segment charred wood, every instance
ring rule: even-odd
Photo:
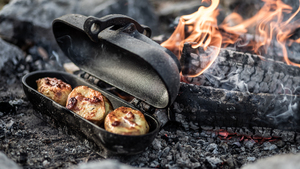
[[[300,68],[293,66],[261,56],[247,53],[239,52],[226,49],[221,49],[218,57],[211,67],[207,69],[204,73],[196,77],[185,77],[184,81],[195,84],[205,86],[212,86],[216,88],[220,88],[244,92],[259,93],[272,93],[281,94],[285,93],[290,94],[299,94],[300,72]],[[189,66],[189,71],[185,67],[183,74],[188,74],[192,72],[199,72],[199,65],[208,64],[202,61],[201,60],[200,56],[203,55],[203,49],[202,52],[192,50],[196,53],[192,52],[190,45],[185,44],[181,60],[186,60],[185,65]],[[186,58],[192,58],[188,62]],[[204,68],[201,65],[200,70]]]
[[[172,119],[182,123],[196,122],[201,126],[213,126],[236,127],[246,127],[250,128],[255,127],[266,127],[274,129],[280,129],[290,131],[300,131],[299,106],[300,97],[293,95],[285,95],[261,93],[255,94],[247,92],[231,91],[224,89],[217,89],[217,88],[181,83],[179,94],[171,108],[171,113]]]

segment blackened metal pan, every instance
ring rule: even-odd
[[[129,107],[136,109],[135,107],[114,95],[95,86],[74,75],[63,72],[55,71],[37,71],[28,74],[24,76],[22,80],[24,92],[38,114],[38,116],[45,116],[50,117],[56,121],[74,132],[77,132],[82,134],[88,139],[93,141],[101,149],[105,151],[102,155],[105,157],[111,154],[115,154],[119,155],[124,154],[128,155],[140,153],[145,150],[146,147],[151,144],[158,132],[160,126],[158,120],[154,117],[146,113],[144,113],[146,119],[150,127],[150,132],[144,135],[134,136],[121,135],[112,133],[107,131],[102,127],[100,127],[92,123],[80,116],[55,102],[37,91],[37,86],[36,82],[39,78],[48,77],[55,77],[71,85],[73,88],[80,85],[84,85],[89,87],[100,92],[110,100],[114,109],[123,106]]]

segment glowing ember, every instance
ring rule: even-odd
[[[262,144],[263,142],[267,141],[271,142],[275,142],[281,139],[282,138],[268,137],[253,136],[247,135],[243,135],[235,133],[229,133],[228,131],[221,129],[219,129],[221,130],[216,133],[218,134],[220,139],[223,140],[229,140],[233,138],[233,137],[237,137],[239,138],[239,142],[240,141],[246,140],[245,141],[249,140],[253,140],[254,142]]]
[[[300,65],[289,60],[287,52],[286,45],[290,45],[293,43],[299,43],[300,39],[294,40],[289,39],[300,25],[299,21],[291,23],[294,18],[300,11],[300,7],[292,14],[292,7],[283,3],[281,0],[263,0],[265,3],[263,7],[257,12],[257,14],[250,18],[245,20],[237,13],[233,13],[226,17],[223,22],[218,26],[217,21],[219,0],[212,0],[210,6],[208,7],[201,6],[198,11],[192,14],[182,16],[176,29],[168,40],[161,44],[163,46],[174,52],[178,57],[180,59],[183,44],[187,42],[194,48],[202,47],[206,51],[208,46],[213,46],[216,50],[208,56],[209,61],[207,65],[204,69],[200,69],[195,75],[187,75],[193,77],[198,76],[204,72],[215,60],[219,53],[221,47],[225,47],[231,44],[235,44],[240,38],[245,36],[251,30],[255,29],[255,40],[246,44],[251,47],[254,53],[260,54],[261,50],[267,51],[270,46],[272,41],[275,39],[281,48],[284,59],[287,64],[291,65],[300,66]],[[284,19],[287,14],[291,14],[288,19]]]
[[[109,91],[111,92],[118,96],[122,99],[129,102],[133,100],[134,98],[134,97],[124,92],[117,89],[113,89]]]

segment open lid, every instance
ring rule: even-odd
[[[123,15],[109,15],[102,18],[88,17],[76,14],[69,14],[53,20],[53,32],[57,42],[64,53],[75,64],[83,70],[113,86],[157,108],[164,108],[170,105],[175,99],[179,91],[180,77],[180,65],[175,55],[149,38],[151,32],[149,28],[142,26],[132,19]]]

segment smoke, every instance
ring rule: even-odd
[[[240,78],[238,73],[232,73],[228,76],[225,78],[214,76],[208,73],[203,73],[203,74],[210,82],[214,87],[218,87],[223,89],[235,91],[245,92],[249,94],[250,93],[248,89],[248,85],[242,80]]]
[[[266,108],[264,112],[263,112],[269,120],[274,122],[276,124],[282,125],[283,128],[286,126],[283,126],[283,125],[290,126],[296,126],[296,124],[298,120],[298,116],[299,106],[298,107],[299,98],[297,95],[293,95],[290,93],[293,93],[290,88],[287,88],[282,85],[281,86],[284,92],[284,94],[274,94],[274,98],[270,101],[270,103]],[[286,124],[289,123],[289,125]]]
[[[62,63],[61,62],[58,54],[54,51],[52,51],[52,56],[51,54],[50,59],[53,59],[54,58],[60,67],[62,67]]]
[[[248,84],[241,78],[242,67],[237,67],[237,69],[233,69],[232,71],[226,72],[223,70],[225,69],[220,66],[222,64],[218,63],[224,59],[219,59],[214,63],[213,63],[209,70],[204,72],[203,75],[211,84],[214,87],[225,89],[227,90],[238,91],[249,94]]]

